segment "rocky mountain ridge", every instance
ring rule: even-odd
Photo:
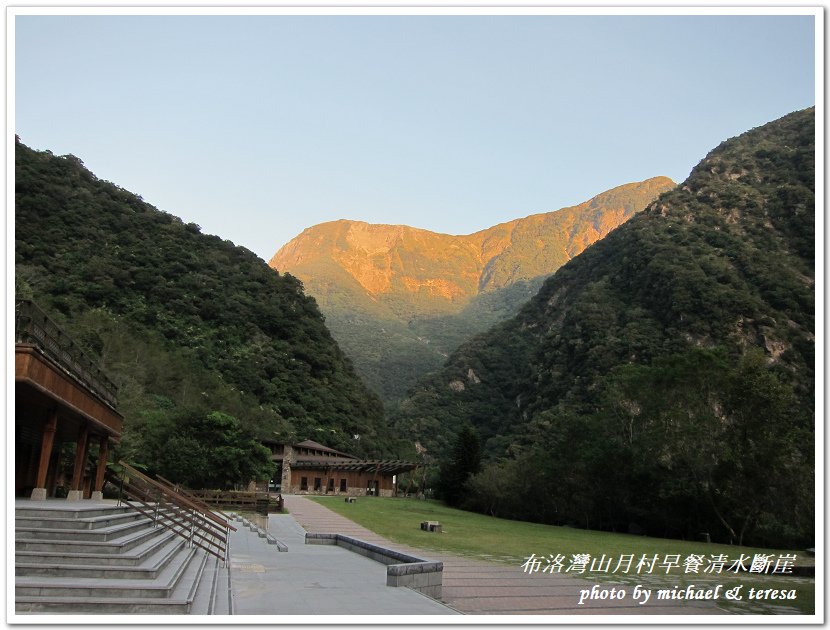
[[[453,236],[407,226],[370,224],[358,221],[340,220],[312,226],[281,248],[270,261],[270,267],[300,278],[307,292],[316,299],[335,338],[354,362],[357,370],[387,403],[399,399],[420,376],[438,367],[455,347],[466,339],[513,314],[539,288],[543,279],[653,201],[658,195],[675,187],[669,178],[659,177],[616,187],[578,205],[509,221],[468,235]]]
[[[369,296],[382,301],[384,295],[395,292],[422,294],[444,299],[448,311],[456,310],[474,295],[549,273],[552,265],[561,265],[642,209],[644,199],[651,200],[676,185],[668,177],[656,177],[645,181],[619,186],[578,205],[552,212],[536,214],[496,225],[471,234],[454,236],[402,225],[372,224],[344,219],[312,226],[281,248],[268,263],[273,268],[291,273],[312,287],[326,282],[319,277],[312,278],[310,270],[329,262],[339,265]],[[325,306],[327,296],[324,292],[317,299]]]

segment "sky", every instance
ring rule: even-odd
[[[814,16],[754,16],[536,15],[532,16],[202,15],[13,15],[13,126],[23,143],[35,149],[78,156],[97,176],[142,196],[148,203],[249,249],[267,261],[285,243],[313,224],[340,219],[407,225],[450,234],[468,234],[507,220],[577,204],[615,186],[664,174],[680,183],[706,154],[724,140],[816,102]]]

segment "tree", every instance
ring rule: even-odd
[[[194,488],[228,489],[255,479],[268,479],[273,475],[274,469],[269,450],[261,445],[243,428],[235,417],[216,411],[205,413],[187,411],[170,414],[156,412],[146,419],[143,454],[146,458],[144,462],[150,470],[178,483]]]
[[[481,445],[479,435],[471,425],[464,425],[457,435],[451,458],[442,464],[440,473],[439,490],[441,496],[449,506],[459,506],[464,495],[464,486],[470,476],[476,474],[481,468]]]
[[[798,412],[792,387],[782,382],[760,351],[750,350],[735,360],[722,349],[692,351],[659,359],[649,366],[625,366],[615,370],[607,386],[605,408],[600,414],[619,448],[631,462],[614,482],[624,488],[648,487],[650,492],[629,492],[631,510],[635,514],[649,515],[651,532],[658,534],[693,535],[697,532],[683,530],[697,522],[726,542],[743,544],[751,537],[753,542],[767,544],[803,544],[810,537],[812,512],[808,480],[813,476],[810,458],[813,448],[809,418]]]
[[[36,301],[69,336],[103,360],[105,372],[119,385],[119,410],[124,416],[124,433],[140,438],[141,413],[156,395],[167,397],[179,408],[222,411],[236,417],[259,437],[296,433],[300,439],[317,437],[312,431],[324,424],[339,430],[325,441],[334,448],[351,451],[353,433],[362,435],[358,455],[387,449],[392,436],[384,420],[381,401],[367,389],[330,335],[315,300],[304,294],[299,280],[276,272],[249,250],[217,237],[201,234],[197,226],[160,211],[124,189],[95,177],[74,157],[61,158],[17,144],[15,159],[15,257],[17,290]],[[136,462],[146,460],[145,454],[134,450]]]

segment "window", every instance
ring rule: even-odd
[[[316,491],[320,491],[322,486],[322,479],[319,477],[315,477],[314,486],[314,490]]]
[[[303,491],[307,491],[308,489],[308,478],[306,477],[301,477],[301,481],[300,490]]]
[[[327,492],[333,492],[334,490],[334,479],[329,477],[327,487]]]
[[[347,481],[345,478],[341,478],[340,483],[340,492],[346,492],[347,488]]]

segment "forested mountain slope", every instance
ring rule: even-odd
[[[443,371],[426,378],[398,410],[397,429],[420,440],[439,459],[465,422],[477,427],[492,463],[474,480],[470,507],[524,518],[617,529],[636,523],[654,534],[692,536],[707,530],[720,539],[751,539],[781,546],[786,541],[808,542],[812,535],[814,408],[814,211],[814,110],[795,113],[720,144],[694,170],[686,181],[560,269],[514,318],[469,341],[450,357]]]
[[[537,291],[545,277],[639,211],[661,193],[675,186],[667,177],[658,177],[617,187],[576,206],[514,220],[469,235],[453,236],[400,225],[379,225],[343,220],[312,226],[280,249],[269,263],[273,268],[291,273],[303,281],[306,291],[317,299],[333,333],[369,384],[387,401],[399,400],[421,375],[440,366],[452,350],[469,337],[510,316]]]
[[[97,179],[77,158],[35,151],[17,141],[15,161],[15,255],[18,290],[30,296],[84,344],[103,357],[104,367],[121,385],[120,400],[126,416],[125,444],[139,451],[143,423],[160,414],[172,417],[183,409],[217,410],[236,416],[260,436],[318,440],[334,447],[356,452],[380,452],[392,439],[384,423],[381,402],[363,384],[327,329],[314,299],[305,295],[298,279],[274,271],[253,253],[218,237],[201,234],[200,228],[154,208],[139,197],[111,183]]]

